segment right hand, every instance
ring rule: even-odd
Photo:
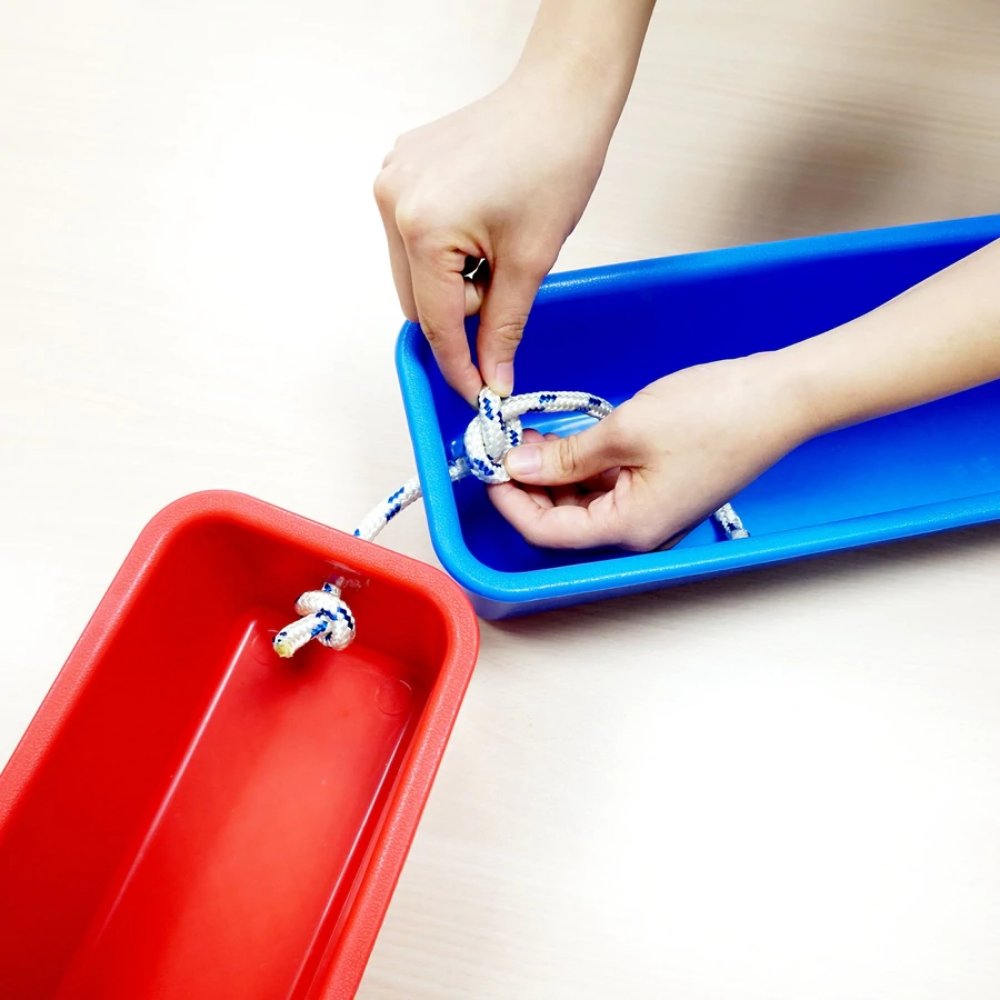
[[[614,545],[645,552],[678,539],[688,528],[708,516],[781,457],[819,431],[798,363],[787,350],[700,365],[674,373],[649,385],[593,427],[563,438],[525,431],[524,443],[506,453],[506,469],[515,481],[487,487],[492,501],[501,514],[533,544],[559,549]]]
[[[603,166],[610,135],[584,99],[557,81],[515,76],[492,94],[446,117],[400,136],[375,181],[375,194],[386,231],[393,275],[402,308],[408,319],[419,322],[447,382],[473,405],[484,382],[502,397],[513,391],[513,360],[538,287],[583,213]],[[482,311],[476,348],[479,370],[472,363],[464,325],[466,315]],[[488,285],[462,278],[467,256],[488,261]]]

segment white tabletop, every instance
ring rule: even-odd
[[[482,627],[483,652],[361,991],[362,998],[663,997],[690,999],[996,998],[1000,973],[1000,676],[996,651],[1000,529],[986,527],[619,601]],[[169,500],[208,487],[234,488],[343,528],[413,469],[392,363],[398,314],[370,184],[394,136],[490,89],[511,67],[534,9],[529,1],[336,4],[328,0],[41,4],[18,0],[0,5],[0,476],[0,761],[7,758],[141,526]],[[793,235],[989,212],[1000,205],[1000,20],[991,4],[674,0],[657,11],[634,92],[590,210],[559,261],[564,268]],[[392,523],[381,542],[435,563],[419,508]]]

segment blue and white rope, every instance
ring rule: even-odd
[[[533,412],[582,412],[599,420],[611,413],[613,406],[601,397],[582,392],[564,391],[526,393],[502,399],[485,387],[479,394],[478,414],[469,422],[463,441],[465,454],[453,460],[449,466],[450,481],[455,482],[471,474],[488,485],[510,481],[503,462],[508,451],[520,444],[524,435],[520,417]],[[296,602],[296,611],[302,617],[280,630],[272,644],[278,656],[289,657],[313,638],[333,649],[345,649],[353,640],[357,631],[354,616],[342,598],[340,584],[326,583],[321,590],[305,592]],[[354,531],[354,536],[372,541],[392,519],[422,496],[419,478],[413,477],[369,512]],[[745,538],[749,535],[735,510],[727,503],[712,515],[729,539]]]

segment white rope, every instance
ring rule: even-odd
[[[574,391],[536,392],[501,398],[485,387],[479,394],[478,415],[470,421],[463,438],[465,454],[453,460],[449,466],[450,481],[455,482],[470,474],[488,485],[510,481],[503,462],[506,452],[522,443],[523,431],[520,418],[530,412],[582,412],[600,420],[612,412],[613,406],[601,397]],[[353,615],[341,596],[341,583],[325,583],[321,590],[304,592],[296,604],[296,611],[301,617],[276,634],[272,645],[279,656],[289,657],[314,638],[332,649],[344,649],[355,637],[356,627]],[[370,541],[397,515],[422,496],[419,478],[413,477],[370,511],[354,531],[355,536]],[[729,540],[750,537],[736,511],[727,503],[712,515]]]

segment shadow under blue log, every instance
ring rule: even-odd
[[[451,486],[446,461],[455,454],[472,411],[443,382],[418,326],[407,323],[398,339],[397,364],[435,548],[444,566],[468,592],[481,616],[495,618],[627,593],[806,556],[997,519],[1000,514],[1000,385],[996,382],[931,404],[813,439],[783,459],[733,499],[752,538],[725,542],[711,523],[700,524],[672,550],[636,555],[617,549],[554,551],[531,546],[493,510],[482,484],[470,479]],[[517,362],[518,390],[580,389],[620,403],[658,377],[696,364],[783,347],[853,319],[1000,236],[1000,215],[736,248],[630,263],[552,276],[541,288]],[[587,418],[544,413],[531,425],[563,433],[585,427]]]

